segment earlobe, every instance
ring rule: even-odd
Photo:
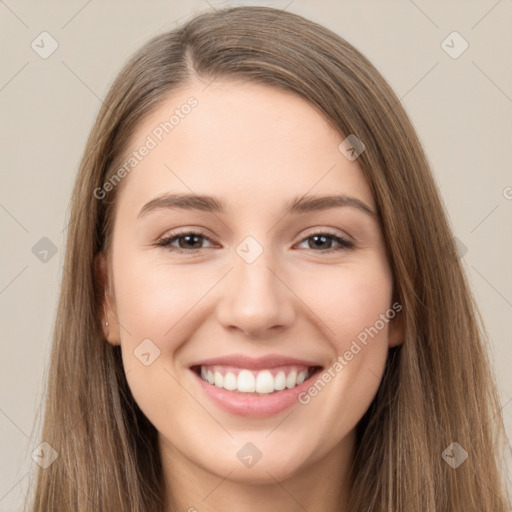
[[[394,318],[390,320],[388,331],[388,344],[389,348],[401,345],[404,340],[404,329],[402,312],[399,312]]]
[[[403,344],[403,338],[397,339],[399,340],[394,340],[390,338],[389,341],[388,345],[390,348],[395,347]]]
[[[109,283],[110,283],[105,255],[101,252],[95,257],[95,275],[102,299],[100,310],[98,313],[105,338],[111,345],[120,345],[119,328],[114,297]]]

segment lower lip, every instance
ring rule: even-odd
[[[298,403],[298,395],[306,390],[310,386],[312,379],[322,370],[318,369],[306,380],[301,384],[293,388],[271,393],[264,395],[257,395],[227,390],[216,386],[205,381],[196,373],[191,370],[199,384],[209,398],[219,407],[232,414],[247,417],[268,417],[276,415],[292,406],[294,404]]]

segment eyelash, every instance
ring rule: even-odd
[[[159,240],[155,245],[158,247],[163,247],[168,249],[169,251],[179,253],[188,253],[188,254],[199,251],[206,248],[186,250],[171,246],[170,243],[182,237],[192,235],[196,235],[211,242],[211,240],[203,233],[199,231],[187,231],[179,233],[174,233],[166,237]],[[326,231],[318,231],[308,235],[308,236],[300,241],[301,243],[315,236],[325,235],[340,244],[340,246],[332,249],[320,250],[308,249],[314,252],[319,252],[325,254],[333,253],[344,250],[350,250],[354,249],[354,244],[348,240],[332,232]]]

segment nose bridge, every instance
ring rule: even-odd
[[[293,320],[293,307],[289,291],[278,276],[279,272],[275,270],[279,266],[270,249],[266,249],[252,237],[246,237],[236,249],[233,260],[233,268],[228,277],[227,291],[218,312],[220,322],[226,327],[235,326],[247,333],[260,334],[273,327],[289,325]]]

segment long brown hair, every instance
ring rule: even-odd
[[[218,78],[249,81],[294,92],[314,106],[341,135],[356,134],[367,149],[357,158],[374,194],[394,279],[395,298],[402,305],[403,343],[389,351],[384,377],[374,401],[357,426],[357,442],[349,509],[353,512],[448,512],[473,510],[503,512],[511,507],[501,474],[500,459],[505,433],[497,391],[487,352],[485,330],[459,260],[447,217],[420,141],[398,98],[374,66],[348,42],[325,28],[294,14],[264,7],[245,6],[200,14],[181,27],[153,38],[131,58],[111,86],[88,140],[74,187],[60,297],[55,326],[42,438],[58,452],[58,458],[48,469],[39,469],[30,510],[34,512],[63,511],[163,512],[165,490],[155,428],[142,413],[132,397],[124,373],[119,346],[107,344],[101,325],[104,290],[96,277],[95,258],[102,250],[109,255],[118,186],[99,200],[93,192],[111,179],[123,160],[135,128],[172,92],[197,76],[206,83]],[[454,470],[442,457],[444,450],[455,441],[469,454],[467,460]]]

